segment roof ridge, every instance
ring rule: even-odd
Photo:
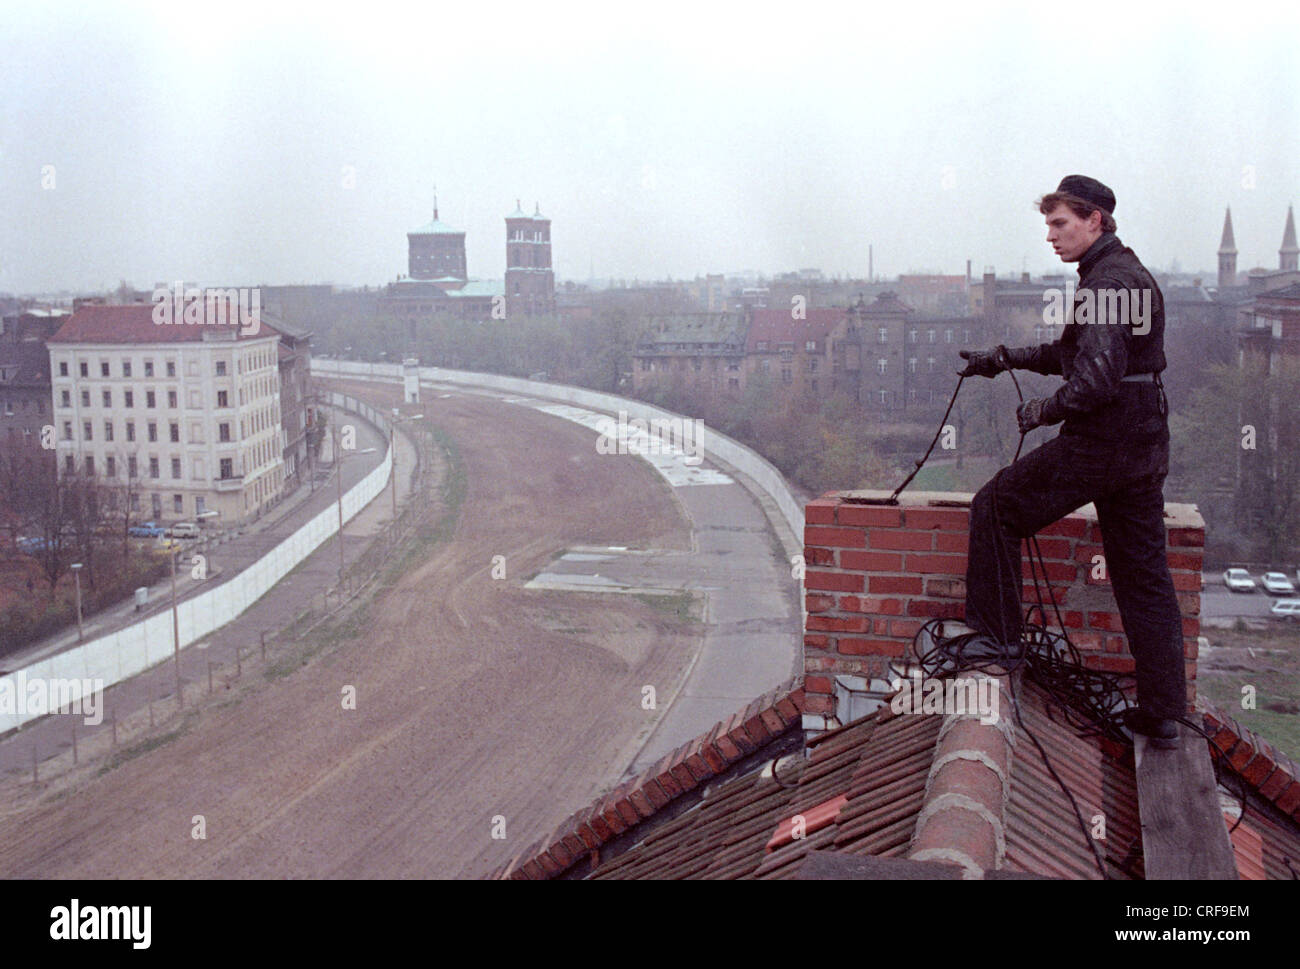
[[[1295,824],[1300,825],[1300,765],[1254,731],[1244,727],[1213,704],[1198,696],[1196,708],[1209,735],[1212,759],[1223,758],[1262,798],[1270,803]]]

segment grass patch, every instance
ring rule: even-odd
[[[1296,708],[1296,699],[1300,695],[1300,638],[1294,630],[1239,630],[1235,628],[1206,630],[1214,648],[1208,655],[1202,655],[1198,672],[1198,689],[1201,694],[1248,729],[1255,731],[1293,759],[1300,759],[1300,714],[1285,712]],[[1243,708],[1243,687],[1254,687],[1254,709]]]
[[[135,758],[166,745],[187,732],[199,715],[195,712],[188,712],[183,716],[180,724],[173,730],[167,733],[148,738],[114,753],[98,771],[96,776],[101,776]]]
[[[688,590],[672,595],[655,595],[640,593],[633,594],[635,598],[660,612],[684,622],[697,622],[701,620],[699,602],[696,595]]]

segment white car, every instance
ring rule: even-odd
[[[1269,572],[1264,574],[1261,581],[1267,593],[1277,595],[1294,595],[1296,591],[1295,587],[1282,572]]]
[[[1270,610],[1271,614],[1277,618],[1300,622],[1300,599],[1282,599],[1273,603]]]
[[[1229,568],[1223,574],[1223,580],[1225,585],[1230,591],[1250,593],[1256,591],[1256,582],[1244,568]]]
[[[193,522],[177,522],[168,530],[170,537],[181,539],[195,539],[200,537],[200,531],[198,525]]]

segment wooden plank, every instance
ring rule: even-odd
[[[1208,748],[1203,738],[1180,725],[1181,743],[1178,750],[1156,749],[1143,734],[1135,734],[1135,754],[1145,873],[1147,880],[1188,879],[1238,879],[1238,872],[1222,811]]]

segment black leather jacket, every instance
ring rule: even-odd
[[[1112,233],[1103,233],[1080,259],[1078,289],[1060,338],[1054,343],[1007,350],[1013,368],[1063,376],[1066,382],[1046,402],[1043,413],[1047,425],[1064,421],[1062,433],[1110,441],[1142,441],[1159,439],[1168,435],[1167,406],[1160,383],[1121,381],[1125,375],[1145,373],[1159,374],[1167,366],[1163,350],[1164,315],[1163,296],[1154,279],[1131,250]],[[1115,322],[1105,322],[1105,316],[1116,317]],[[1123,291],[1125,296],[1107,299]],[[1097,307],[1109,307],[1109,315]]]

